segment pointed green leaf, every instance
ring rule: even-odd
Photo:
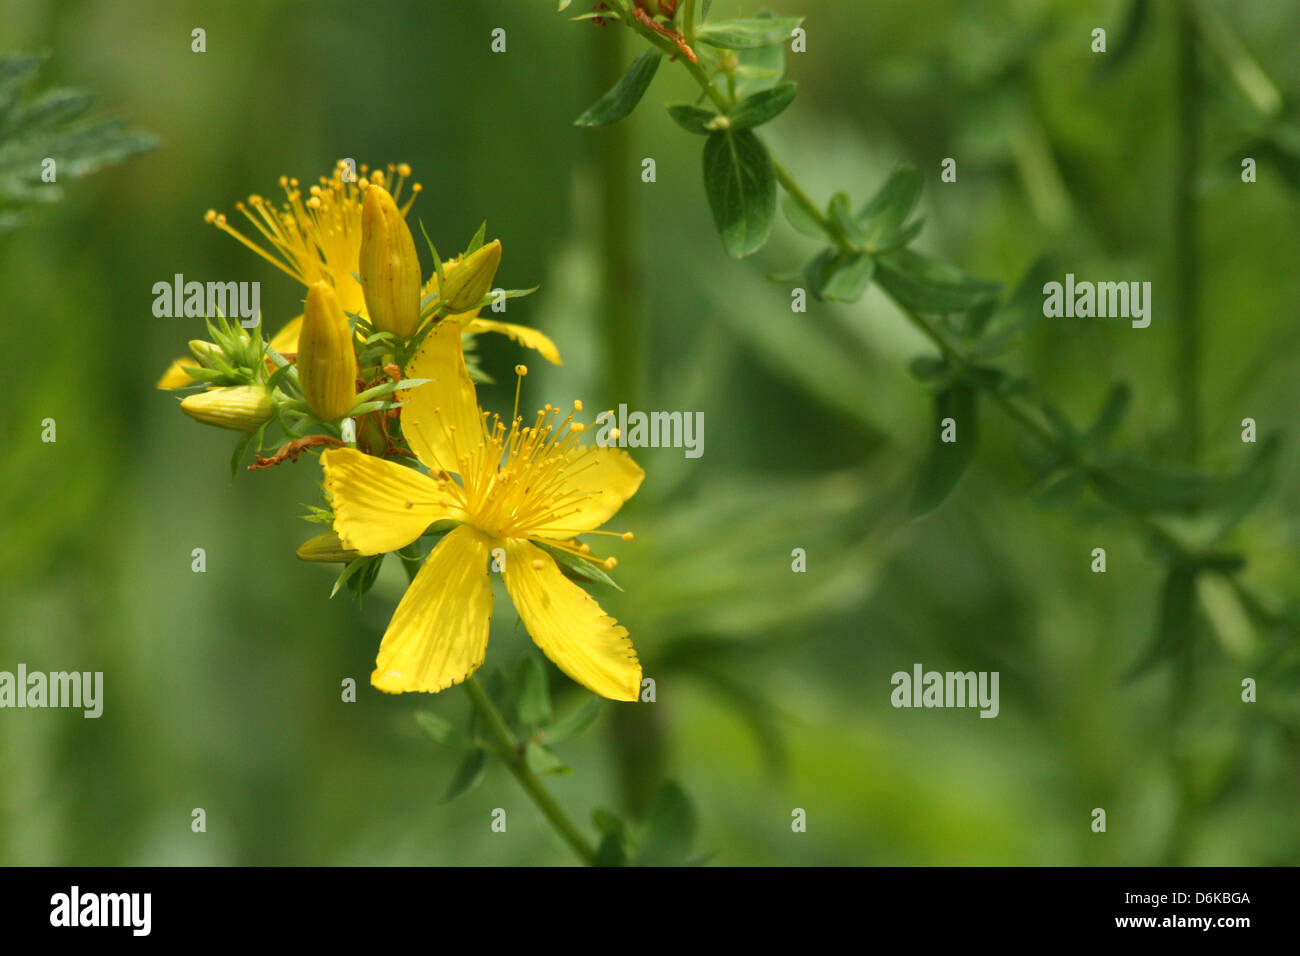
[[[973,458],[978,444],[978,416],[976,391],[969,385],[958,383],[935,396],[935,411],[931,449],[912,499],[911,509],[914,516],[922,516],[931,512],[941,504],[955,487]],[[945,443],[942,439],[945,419],[953,419],[955,441]]]
[[[426,733],[436,742],[441,745],[457,749],[467,749],[470,745],[470,741],[465,733],[451,722],[440,716],[432,713],[422,711],[415,714],[417,722]]]
[[[832,260],[826,277],[821,283],[821,296],[829,300],[850,303],[858,301],[866,292],[874,272],[875,260],[866,253],[860,253],[852,256],[838,255]]]
[[[1131,668],[1125,677],[1125,681],[1133,681],[1144,675],[1162,662],[1172,657],[1185,642],[1192,640],[1193,615],[1195,594],[1195,571],[1188,566],[1175,565],[1168,574],[1162,588],[1155,638],[1146,651]]]
[[[920,312],[932,314],[963,312],[997,298],[1001,288],[999,283],[967,277],[955,267],[907,249],[898,249],[876,257],[876,282],[904,307]]]
[[[482,748],[474,748],[465,755],[454,774],[451,783],[441,802],[447,803],[472,789],[480,782],[485,772],[487,751]]]
[[[776,177],[773,163],[765,145],[749,130],[730,130],[712,134],[705,143],[703,162],[705,188],[715,223],[727,254],[739,259],[754,252],[766,242],[774,219],[776,199]]]
[[[525,763],[535,773],[556,775],[574,773],[573,769],[564,764],[559,757],[543,745],[534,740],[529,740],[525,747]]]
[[[730,112],[729,117],[733,129],[753,128],[763,125],[777,116],[788,107],[796,95],[797,87],[796,83],[782,83],[773,87],[754,93],[740,101]]]
[[[601,698],[592,697],[570,714],[547,727],[544,732],[544,739],[551,744],[559,744],[575,738],[588,728],[600,713]]]
[[[921,188],[921,178],[918,168],[909,164],[903,164],[896,168],[871,200],[866,203],[857,216],[862,235],[861,241],[864,245],[875,246],[886,244],[901,229],[918,202]]]
[[[598,100],[575,120],[575,125],[582,127],[596,127],[608,125],[623,119],[632,112],[648,88],[660,64],[662,54],[656,50],[650,50],[638,57],[620,80]]]

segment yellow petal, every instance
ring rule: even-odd
[[[417,539],[431,523],[444,519],[464,520],[463,512],[450,503],[444,504],[445,494],[439,490],[437,482],[417,471],[349,448],[327,450],[321,457],[325,478],[325,486],[331,497],[335,516],[334,528],[346,548],[368,555],[397,550]]]
[[[299,337],[303,321],[303,316],[299,315],[284,326],[270,341],[270,347],[282,355],[297,353]]]
[[[638,489],[645,473],[628,454],[616,448],[583,446],[573,452],[563,471],[564,477],[551,495],[557,503],[556,513],[547,516],[544,524],[526,530],[535,536],[564,539],[598,528],[611,518]]]
[[[550,554],[526,541],[509,538],[506,542],[505,582],[517,610],[534,641],[550,660],[573,679],[594,692],[611,699],[631,701],[638,699],[642,671],[626,629],[605,613],[596,601],[581,588],[563,576]]]
[[[382,641],[371,683],[380,690],[391,693],[414,692],[437,692],[463,680],[482,664],[488,641],[493,597],[486,564],[493,541],[469,525],[462,525],[445,536],[433,550],[399,604]]]
[[[466,368],[461,342],[461,324],[449,316],[443,319],[426,337],[419,351],[406,370],[405,377],[409,379],[429,379],[426,384],[402,393],[401,421],[403,433],[418,458],[433,471],[460,472],[459,459],[479,446],[482,440],[482,425],[474,387]]]
[[[157,389],[175,389],[185,387],[194,384],[195,380],[184,370],[189,367],[197,367],[199,363],[191,357],[182,357],[173,361],[155,385]]]
[[[556,365],[563,365],[557,346],[549,337],[535,328],[476,317],[465,329],[466,334],[478,334],[484,332],[493,332],[505,335],[523,346],[537,350],[545,359]]]

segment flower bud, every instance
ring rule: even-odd
[[[310,539],[302,544],[297,551],[298,558],[304,561],[317,562],[348,563],[361,556],[359,552],[344,547],[337,533],[331,530]]]
[[[420,267],[413,237],[391,194],[381,186],[372,183],[365,190],[362,214],[362,238],[359,263],[359,274],[369,318],[374,328],[408,339],[419,324],[421,278]]]
[[[191,340],[188,344],[189,350],[200,365],[206,368],[216,368],[216,359],[223,359],[225,354],[223,349],[214,343],[203,340]]]
[[[458,314],[472,311],[490,290],[502,257],[500,240],[494,240],[464,258],[451,268],[444,267],[445,280],[440,291],[441,310],[447,314]]]
[[[222,387],[191,395],[181,402],[181,410],[197,421],[224,428],[250,432],[271,419],[274,411],[270,393],[262,386],[256,385]]]
[[[344,416],[353,406],[356,395],[357,362],[348,321],[332,287],[326,281],[318,281],[308,289],[296,361],[299,379],[308,407],[315,416],[323,421],[334,421]]]

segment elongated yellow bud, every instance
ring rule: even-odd
[[[181,403],[181,410],[197,421],[220,427],[243,431],[253,431],[272,417],[274,409],[270,395],[265,388],[259,385],[223,387],[188,396]]]
[[[323,421],[333,421],[342,417],[351,409],[356,397],[357,362],[348,321],[332,287],[326,281],[318,281],[308,289],[297,355],[298,376],[309,408],[314,415]]]
[[[297,551],[298,558],[305,561],[316,562],[349,563],[362,555],[358,552],[344,547],[337,533],[331,530],[310,539],[302,544]]]
[[[419,322],[421,278],[419,262],[413,237],[391,194],[381,186],[372,183],[365,190],[362,215],[362,237],[359,262],[359,274],[369,318],[375,328],[406,339],[413,334]]]
[[[444,269],[445,281],[441,290],[441,298],[444,313],[457,314],[472,311],[490,290],[502,257],[500,240],[493,240],[448,269]]]

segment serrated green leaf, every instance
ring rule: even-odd
[[[766,242],[771,230],[776,206],[776,178],[773,162],[765,146],[750,130],[729,130],[712,134],[705,142],[703,164],[705,189],[715,224],[727,254],[740,259],[756,251]]]
[[[788,107],[795,97],[797,90],[796,83],[782,83],[775,86],[752,94],[740,101],[730,112],[729,117],[732,129],[754,128],[763,125],[776,117]]]
[[[644,53],[636,59],[629,69],[613,87],[575,120],[575,125],[582,127],[596,127],[608,125],[623,119],[632,112],[648,88],[659,66],[662,56],[656,49]]]
[[[931,512],[943,502],[955,487],[975,455],[978,443],[978,418],[977,395],[973,387],[967,384],[957,384],[937,394],[935,398],[935,410],[931,448],[912,498],[911,509],[913,515],[919,517]],[[949,418],[955,423],[955,442],[943,442],[944,420]]]
[[[474,788],[481,780],[485,772],[487,751],[482,748],[474,748],[465,755],[454,774],[450,785],[441,802],[447,803]]]
[[[1144,675],[1162,662],[1172,657],[1183,644],[1192,639],[1196,572],[1191,568],[1182,564],[1174,566],[1169,572],[1162,587],[1155,637],[1145,653],[1138,659],[1125,676],[1125,681],[1133,681]]]
[[[705,24],[698,29],[696,36],[700,42],[720,49],[739,50],[779,45],[791,37],[793,30],[802,23],[803,18],[752,17],[728,20]]]

